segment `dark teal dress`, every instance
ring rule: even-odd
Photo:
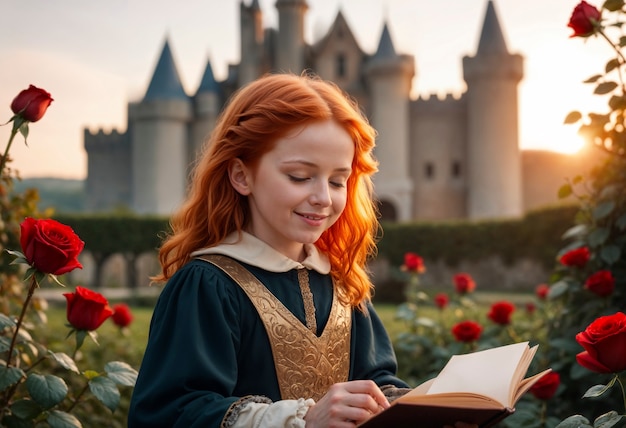
[[[128,420],[129,428],[161,427],[166,428],[219,427],[225,414],[231,405],[242,397],[250,395],[266,396],[274,402],[281,399],[268,337],[258,313],[242,289],[218,268],[204,261],[194,260],[181,269],[168,281],[156,305],[151,322],[149,339],[132,398]],[[408,386],[396,376],[396,360],[389,338],[373,307],[369,305],[369,316],[353,309],[349,380],[370,379],[380,385]],[[282,273],[271,272],[242,263],[300,320],[305,323],[305,311],[295,269]],[[332,302],[332,281],[330,276],[309,270],[309,282],[316,309],[318,336],[326,325]]]

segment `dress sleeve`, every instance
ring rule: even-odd
[[[177,272],[165,286],[154,309],[148,342],[131,401],[128,420],[128,428],[149,427],[180,428],[207,427],[218,428],[230,406],[242,397],[232,397],[237,378],[237,357],[240,320],[239,299],[227,280],[206,264],[192,262]]]
[[[372,305],[368,302],[366,314],[355,309],[353,318],[352,343],[351,380],[368,379],[372,380],[381,387],[393,386],[400,388],[408,388],[407,384],[396,376],[397,368],[397,363],[392,344],[383,324]]]

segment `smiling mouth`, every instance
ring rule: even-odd
[[[326,216],[318,215],[314,215],[297,213],[296,214],[304,218],[315,221],[319,221],[324,219],[328,217]]]

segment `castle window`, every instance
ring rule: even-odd
[[[460,178],[461,176],[461,163],[458,161],[454,161],[452,164],[451,171],[453,179],[454,178]]]
[[[435,168],[433,163],[431,162],[427,162],[426,161],[424,170],[425,176],[425,177],[429,179],[433,179],[435,175]]]
[[[345,77],[346,75],[346,60],[345,55],[341,54],[338,54],[336,60],[336,73],[337,77]]]

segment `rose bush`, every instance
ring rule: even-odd
[[[78,260],[78,256],[84,248],[84,243],[74,232],[70,227],[51,219],[36,220],[32,218],[27,218],[22,223],[20,241],[24,256],[28,264],[33,266],[37,270],[48,274],[61,275],[69,272],[77,268],[82,268],[82,264]]]
[[[576,334],[576,341],[586,350],[576,355],[578,363],[582,366],[592,371],[600,373],[617,373],[626,370],[626,315],[620,311],[615,314],[601,317],[592,322],[584,331]]]
[[[133,320],[133,316],[131,310],[127,304],[120,303],[113,306],[113,314],[111,319],[113,320],[114,324],[121,328],[126,328],[131,324]]]
[[[96,338],[95,330],[112,312],[105,298],[98,293],[78,287],[76,293],[66,293],[68,321],[76,338],[73,356],[58,350],[49,349],[49,339],[35,333],[47,331],[41,327],[46,323],[46,300],[34,294],[46,280],[62,285],[58,277],[82,266],[78,259],[85,243],[67,226],[50,219],[37,219],[41,214],[31,208],[36,206],[36,192],[29,192],[23,197],[12,193],[15,171],[10,168],[9,149],[18,132],[27,137],[29,123],[41,120],[52,100],[49,93],[31,85],[14,99],[11,106],[14,115],[7,123],[13,123],[8,143],[0,162],[0,247],[3,251],[0,260],[0,374],[0,426],[11,428],[25,428],[45,425],[54,428],[82,427],[83,423],[74,415],[84,406],[88,409],[82,414],[88,421],[87,426],[114,426],[111,415],[120,405],[120,387],[133,387],[138,372],[123,361],[110,361],[97,370],[86,367],[79,368],[87,362],[86,354],[78,352],[86,335]],[[95,399],[110,414],[105,423],[101,422],[92,403]],[[21,246],[21,251],[11,250],[17,246]]]
[[[487,316],[490,320],[497,324],[502,325],[507,325],[511,323],[511,319],[512,315],[515,310],[515,306],[510,302],[504,301],[493,303]]]
[[[473,279],[470,274],[464,273],[458,273],[453,276],[453,281],[455,288],[456,292],[463,295],[464,294],[470,293],[474,291],[476,287],[475,281]]]

